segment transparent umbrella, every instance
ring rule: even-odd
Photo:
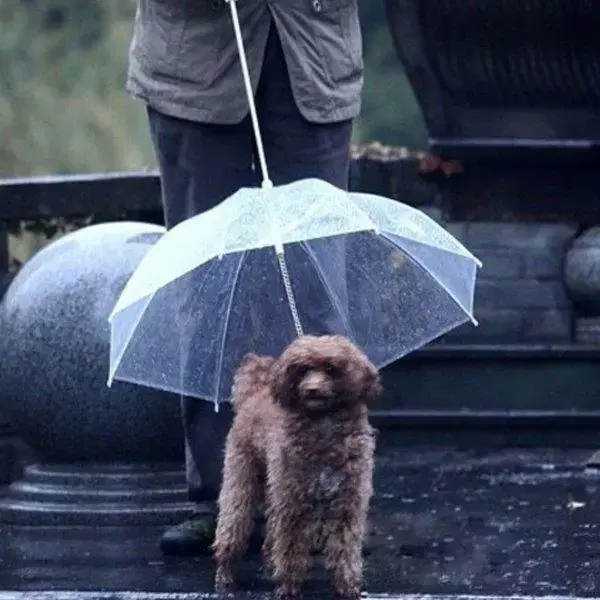
[[[427,215],[398,201],[364,193],[350,193],[315,178],[275,187],[270,183],[256,116],[234,1],[230,2],[263,175],[263,188],[243,188],[213,209],[185,221],[165,233],[144,258],[128,282],[110,316],[111,334],[109,385],[117,379],[213,401],[216,405],[229,399],[234,372],[246,352],[277,355],[298,335],[336,333],[348,336],[380,368],[468,321],[473,321],[473,301],[477,268],[482,265],[463,245]]]
[[[271,189],[242,189],[214,209],[186,221],[165,233],[146,255],[124,289],[111,315],[111,346],[110,377],[220,402],[228,397],[234,371],[246,351],[278,355],[297,334],[340,333],[350,337],[379,368],[420,347],[466,321],[472,320],[474,290],[478,261],[458,241],[425,214],[399,202],[367,194],[349,193],[314,178]]]

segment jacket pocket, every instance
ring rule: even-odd
[[[316,40],[318,44],[324,61],[334,82],[339,82],[361,76],[364,69],[362,41],[362,35],[360,26],[357,0],[306,0],[310,5],[312,12]]]
[[[155,74],[168,78],[189,80],[202,85],[212,81],[223,42],[224,32],[227,26],[227,5],[224,0],[140,0],[138,15],[139,25],[138,30],[138,42],[139,54],[143,54],[145,61]]]
[[[223,60],[223,52],[229,40],[233,38],[233,27],[230,21],[227,5],[224,0],[184,0],[187,8],[186,25],[182,35],[179,50],[179,75],[201,86],[209,86],[214,80]]]
[[[171,0],[141,0],[139,7],[138,16],[140,23],[139,33],[140,37],[139,44],[140,49],[150,67],[157,73],[167,75],[174,75],[177,69],[178,48],[184,26],[183,16],[176,3]]]

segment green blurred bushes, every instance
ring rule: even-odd
[[[78,173],[154,168],[143,108],[124,93],[127,55],[135,6],[134,0],[1,0],[0,7],[1,36],[0,49],[0,177],[62,173]],[[355,132],[356,141],[377,139],[385,143],[423,147],[424,132],[419,111],[394,53],[380,1],[363,0],[362,11],[367,72],[362,115]]]

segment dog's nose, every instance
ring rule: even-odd
[[[304,389],[304,392],[307,397],[315,397],[319,396],[319,388],[315,387],[308,387]]]
[[[306,393],[315,394],[322,390],[324,384],[323,377],[318,373],[309,373],[304,379],[301,384],[302,389]]]

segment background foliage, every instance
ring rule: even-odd
[[[64,173],[79,173],[154,168],[143,108],[124,93],[127,55],[136,0],[1,0],[0,5],[1,26],[0,46],[0,177]],[[378,140],[387,143],[418,148],[424,145],[425,134],[419,111],[395,54],[385,20],[381,0],[360,0],[367,68],[362,116],[356,127],[356,141]]]

